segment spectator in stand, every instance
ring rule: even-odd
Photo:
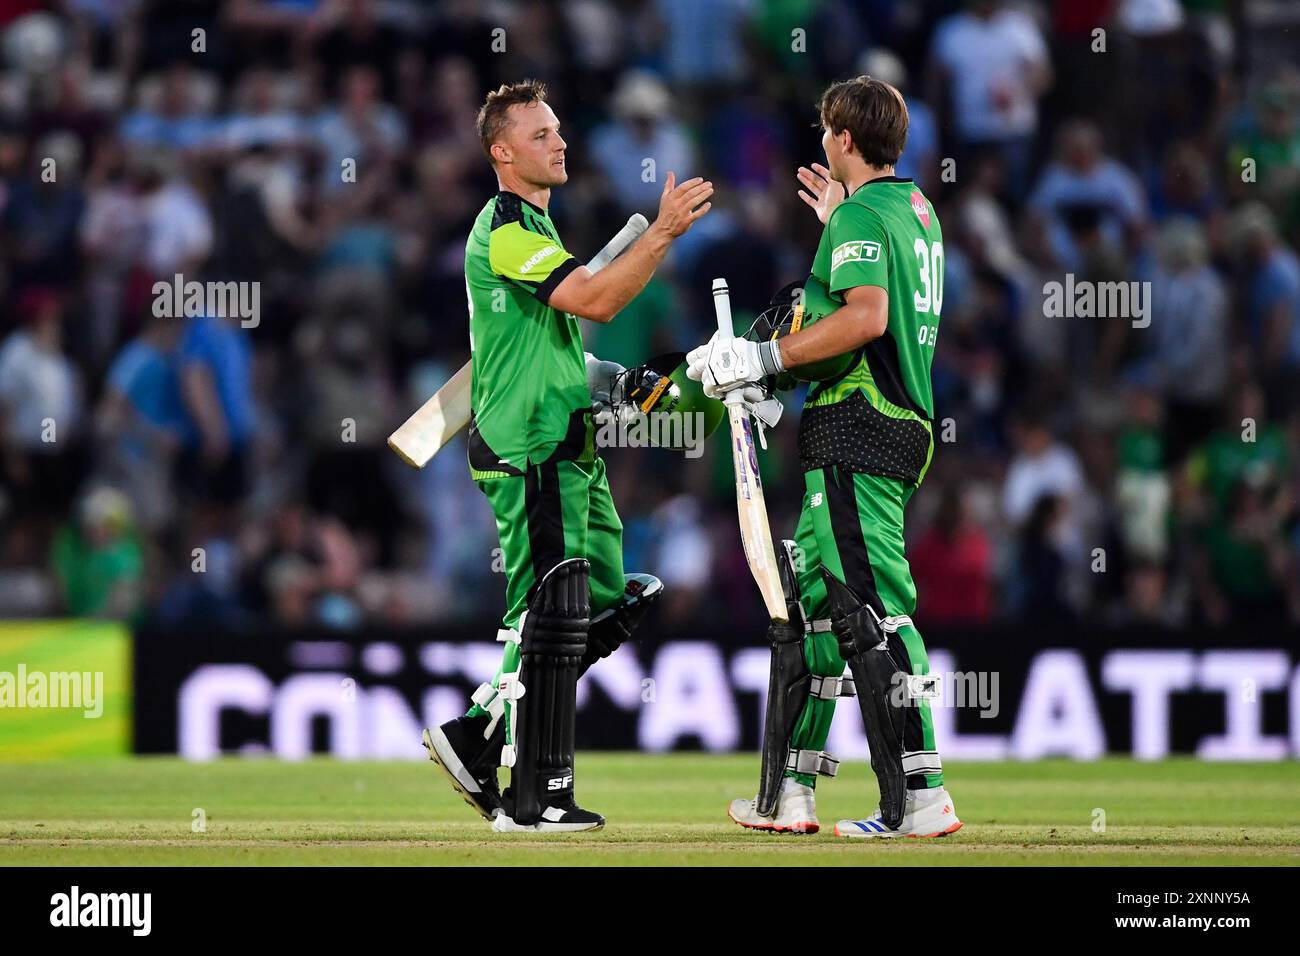
[[[1226,509],[1214,515],[1200,533],[1201,551],[1195,566],[1204,613],[1214,624],[1224,624],[1230,620],[1238,625],[1275,624],[1286,619],[1287,613],[1300,607],[1295,590],[1283,521],[1286,513],[1276,507],[1275,489],[1271,488],[1257,475],[1252,474],[1235,481],[1228,487]]]
[[[189,572],[174,578],[159,596],[151,623],[161,627],[182,628],[218,628],[234,631],[249,627],[254,619],[243,605],[239,591],[239,554],[230,541],[223,537],[215,535],[199,539],[198,547],[202,556],[201,573],[196,573],[192,557]]]
[[[1151,325],[1148,354],[1155,383],[1167,401],[1166,462],[1176,465],[1212,430],[1227,387],[1229,355],[1229,295],[1224,282],[1209,262],[1209,248],[1203,227],[1190,219],[1171,220],[1161,229],[1156,240],[1157,266],[1151,283]]]
[[[175,456],[182,447],[193,442],[192,426],[181,394],[177,350],[182,329],[181,319],[153,318],[138,337],[125,346],[111,364],[95,423],[100,442],[99,468],[130,494],[139,526],[148,533],[162,532],[174,516],[174,496],[171,486],[171,470]]]
[[[1071,211],[1085,208],[1096,211],[1100,233],[1112,249],[1131,251],[1136,249],[1148,216],[1147,198],[1138,178],[1127,168],[1103,152],[1100,132],[1092,122],[1076,120],[1064,125],[1058,135],[1055,156],[1035,185],[1028,203],[1035,216],[1041,220],[1057,260],[1066,271],[1077,272],[1084,269],[1085,257],[1070,221]]]
[[[133,525],[129,500],[118,490],[107,486],[94,489],[82,498],[76,518],[67,520],[54,540],[50,558],[62,595],[65,612],[71,616],[111,618],[136,622],[143,610],[145,564],[143,550]]]
[[[1272,488],[1283,500],[1291,463],[1291,457],[1286,426],[1267,418],[1263,390],[1257,385],[1248,381],[1229,389],[1234,398],[1222,415],[1224,424],[1195,450],[1187,464],[1187,477],[1191,485],[1207,497],[1206,510],[1222,515],[1230,507],[1233,489],[1245,482],[1255,488]]]
[[[426,36],[425,47],[431,63],[454,57],[468,59],[472,64],[476,79],[475,85],[480,99],[486,89],[494,88],[507,78],[499,76],[502,58],[495,50],[494,41],[498,40],[500,25],[479,0],[445,0],[432,12],[433,18]]]
[[[124,314],[134,272],[143,260],[148,238],[144,204],[136,186],[129,177],[126,154],[119,140],[106,138],[100,142],[88,180],[87,206],[79,224],[80,248],[87,265],[86,283],[89,302],[89,353],[95,364],[101,366],[110,359],[122,335]],[[143,282],[137,295],[143,296]]]
[[[1222,198],[1217,191],[1212,167],[1204,151],[1193,142],[1184,141],[1173,144],[1166,152],[1152,196],[1152,211],[1154,219],[1161,221],[1178,218],[1195,220],[1214,226],[1220,217]]]
[[[90,77],[89,63],[79,59],[67,62],[49,82],[43,103],[34,110],[29,123],[30,133],[38,139],[55,132],[69,132],[77,137],[81,156],[91,156],[100,138],[109,128],[108,117],[87,100],[87,88]]]
[[[657,208],[665,177],[671,170],[680,178],[696,168],[696,157],[686,131],[671,115],[672,100],[663,82],[649,73],[630,71],[623,75],[609,105],[616,119],[599,127],[591,134],[589,150],[592,160],[604,174],[613,194],[626,214]]]
[[[1171,626],[1182,623],[1185,616],[1181,610],[1182,603],[1171,594],[1168,575],[1165,564],[1153,561],[1136,561],[1128,568],[1125,578],[1125,602],[1117,616],[1110,618],[1115,624]]]
[[[1118,434],[1116,454],[1118,464],[1114,492],[1116,522],[1126,561],[1138,562],[1140,567],[1159,566],[1168,558],[1172,494],[1165,440],[1161,428],[1162,407],[1158,393],[1138,383],[1128,389],[1125,406],[1129,417]]]
[[[247,331],[240,326],[238,317],[222,318],[205,315],[186,320],[178,351],[180,385],[188,417],[197,441],[183,450],[178,461],[178,487],[204,502],[230,506],[242,500],[249,487],[248,463],[257,429],[252,386],[252,348]]]
[[[676,85],[716,89],[741,82],[744,76],[744,20],[753,10],[752,0],[654,0],[663,35],[662,57],[668,78]]]
[[[197,150],[207,147],[218,133],[218,128],[211,118],[199,109],[198,81],[192,67],[177,62],[159,81],[156,103],[143,103],[119,124],[119,136],[130,145],[149,149],[164,148],[184,151]]]
[[[369,552],[385,566],[391,566],[401,522],[401,509],[390,477],[391,453],[385,443],[386,423],[394,418],[394,397],[382,383],[387,381],[380,348],[365,315],[343,318],[329,327],[315,329],[319,350],[302,356],[309,373],[305,378],[302,431],[306,452],[305,492],[312,511],[342,520],[350,532],[369,544]]]
[[[64,311],[60,296],[51,290],[33,288],[23,293],[18,310],[23,324],[0,343],[0,477],[16,518],[0,551],[0,560],[30,561],[45,553],[54,523],[67,513],[86,468],[81,436],[83,421],[83,387],[80,369],[63,353]]]
[[[51,133],[35,144],[28,158],[29,174],[11,186],[0,225],[3,229],[3,251],[11,263],[14,281],[19,284],[56,286],[75,270],[78,260],[77,226],[85,210],[85,196],[80,182],[82,158],[80,141],[69,132]]]
[[[316,51],[328,76],[339,76],[352,67],[360,66],[368,68],[381,78],[382,96],[390,100],[396,92],[396,72],[401,52],[405,44],[402,34],[393,24],[385,22],[382,17],[382,4],[376,0],[334,0],[326,6],[324,22],[329,22],[317,42]]]
[[[381,100],[380,77],[371,67],[354,65],[344,75],[337,104],[327,108],[316,122],[316,142],[322,156],[320,189],[328,195],[371,174],[384,175],[406,141],[406,123],[396,109]]]
[[[1083,471],[1078,456],[1069,446],[1055,438],[1040,411],[1030,408],[1019,413],[1011,428],[1011,434],[1016,451],[1007,470],[1002,496],[1003,514],[1012,526],[1018,528],[1026,523],[1039,499],[1050,494],[1058,498],[1065,512],[1075,512],[1085,490]]]
[[[1052,75],[1048,50],[1040,29],[1029,15],[998,0],[965,0],[964,9],[940,22],[935,31],[931,49],[930,88],[925,99],[939,110],[941,127],[956,129],[958,170],[986,151],[998,154],[1008,171],[1007,188],[1012,198],[1021,199],[1027,187],[1033,151],[1039,127],[1038,100],[1050,84]]]
[[[664,583],[668,616],[678,618],[687,617],[698,610],[702,598],[710,594],[709,584],[714,556],[712,543],[702,521],[700,502],[689,494],[679,494],[667,500],[652,512],[650,520],[654,530],[655,545],[651,553],[649,566],[654,567]]]
[[[1279,415],[1300,407],[1300,287],[1300,259],[1278,234],[1273,214],[1260,203],[1249,203],[1238,209],[1231,218],[1228,233],[1230,247],[1236,255],[1245,287],[1244,313],[1247,336],[1272,409]]]
[[[342,627],[355,626],[360,617],[355,594],[363,568],[360,554],[345,527],[335,519],[312,514],[300,501],[289,501],[277,508],[267,529],[253,529],[245,585],[250,608],[283,624],[298,625],[321,623]]]
[[[222,120],[216,142],[220,149],[237,153],[256,146],[273,147],[299,147],[304,145],[309,132],[302,117],[281,102],[286,96],[284,84],[272,71],[264,68],[253,68],[243,74],[235,91],[235,98],[239,105],[237,111]]]
[[[994,615],[993,590],[993,547],[987,532],[974,518],[967,500],[953,482],[942,486],[940,502],[933,522],[910,552],[909,562],[916,585],[918,600],[917,617],[930,625],[977,625],[989,623]]]
[[[1018,535],[1016,561],[1008,587],[1011,608],[1019,618],[1033,622],[1058,622],[1071,620],[1075,615],[1075,608],[1069,597],[1070,547],[1068,540],[1068,507],[1059,496],[1047,492],[1036,500]]]
[[[208,205],[183,172],[179,156],[169,150],[134,148],[128,157],[128,171],[139,197],[145,240],[134,297],[129,301],[128,310],[134,312],[148,301],[141,289],[150,290],[155,279],[170,280],[177,272],[197,280],[198,268],[211,252],[214,240],[213,220]]]
[[[1300,111],[1300,75],[1293,66],[1288,66],[1260,90],[1249,127],[1235,139],[1229,148],[1228,182],[1235,196],[1264,201],[1282,221],[1282,232],[1294,241],[1300,233],[1300,123],[1297,116]]]

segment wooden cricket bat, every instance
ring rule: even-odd
[[[786,603],[772,542],[749,413],[744,406],[742,389],[733,389],[724,396],[728,414],[741,539],[749,568],[758,585],[768,612],[773,620],[784,622],[788,620]],[[728,340],[735,337],[726,279],[716,278],[712,284],[719,339]]]
[[[435,454],[466,427],[471,417],[471,363],[467,362],[435,394],[388,437],[388,446],[404,461],[415,468],[423,468]],[[647,229],[649,224],[644,215],[637,213],[630,217],[625,225],[586,266],[593,273],[600,271],[624,251]]]

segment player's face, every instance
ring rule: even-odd
[[[567,180],[565,161],[566,143],[559,133],[559,121],[548,104],[541,102],[533,104],[511,106],[510,111],[512,121],[503,138],[509,150],[515,173],[526,182],[539,187],[548,187],[564,184]]]
[[[841,141],[844,137],[833,134],[829,128],[823,126],[822,146],[827,159],[827,166],[831,173],[832,178],[838,181],[844,181],[847,172],[843,169],[845,153]]]

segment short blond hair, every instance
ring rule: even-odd
[[[491,148],[509,124],[508,108],[515,105],[529,105],[546,101],[547,91],[546,83],[533,79],[526,79],[516,83],[503,84],[496,90],[489,93],[477,116],[476,129],[484,152],[491,161]]]

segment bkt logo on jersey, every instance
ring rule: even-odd
[[[572,773],[561,776],[552,778],[547,781],[547,790],[551,792],[564,790],[568,788],[572,785],[573,777]]]
[[[870,241],[852,241],[841,244],[833,250],[831,266],[832,272],[842,264],[853,261],[872,262],[879,261],[881,249],[880,243]]]

